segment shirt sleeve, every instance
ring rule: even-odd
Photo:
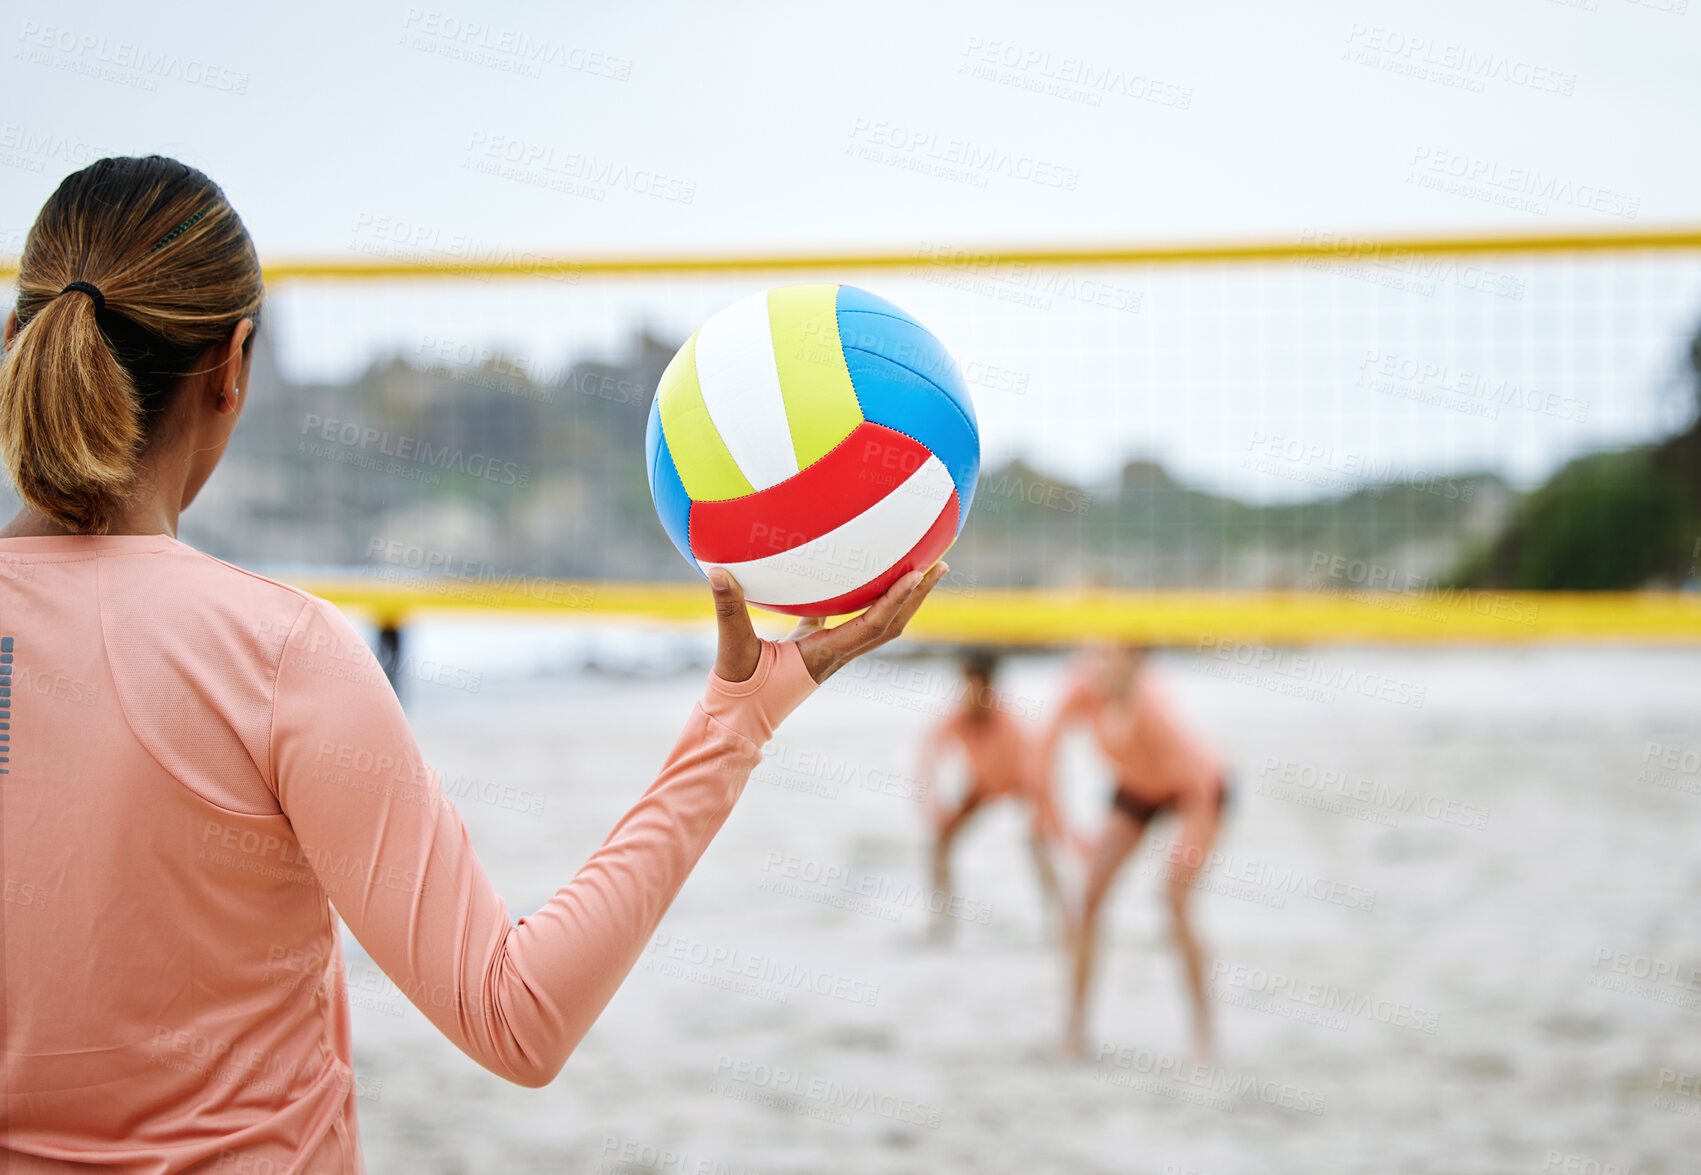
[[[655,780],[573,879],[534,914],[514,923],[494,890],[435,771],[425,763],[398,700],[365,642],[333,605],[314,597],[306,604],[284,645],[274,694],[270,784],[310,864],[337,911],[366,951],[437,1028],[478,1063],[520,1085],[539,1086],[550,1082],[626,977],[686,878],[729,814],[774,727],[816,687],[794,642],[764,642],[756,671],[745,683],[728,683],[714,674]]]

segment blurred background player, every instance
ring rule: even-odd
[[[1216,838],[1229,784],[1222,762],[1182,724],[1147,663],[1146,650],[1129,644],[1093,649],[1079,656],[1069,672],[1063,701],[1046,737],[1041,766],[1044,794],[1054,794],[1050,782],[1060,742],[1071,726],[1085,722],[1115,777],[1108,815],[1096,840],[1086,842],[1087,872],[1078,906],[1066,921],[1072,966],[1069,1015],[1062,1047],[1067,1055],[1079,1055],[1084,1042],[1086,1003],[1096,959],[1101,911],[1112,881],[1155,817],[1172,813],[1180,825],[1164,874],[1175,942],[1183,960],[1193,1012],[1194,1055],[1202,1061],[1211,1054],[1212,1034],[1204,986],[1204,954],[1192,924],[1188,902],[1192,882]]]
[[[956,839],[972,816],[994,801],[1012,799],[1030,806],[1029,844],[1048,912],[1068,921],[1050,849],[1061,833],[1061,824],[1040,770],[1035,734],[1028,723],[998,706],[998,693],[993,684],[997,660],[989,651],[975,650],[963,659],[964,692],[960,706],[931,733],[923,747],[919,774],[935,833],[932,862],[934,891],[951,894],[950,855]],[[953,808],[940,798],[936,784],[941,758],[955,749],[962,753],[967,771],[967,786]],[[932,924],[935,937],[943,937],[950,928],[950,918],[942,911]]]

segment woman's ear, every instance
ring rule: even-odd
[[[253,319],[245,317],[236,324],[225,347],[224,359],[219,368],[219,381],[216,388],[218,394],[217,409],[222,413],[240,411],[240,398],[249,381],[251,349],[243,349],[254,330]]]

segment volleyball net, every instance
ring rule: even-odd
[[[918,241],[877,254],[562,258],[373,213],[357,217],[345,253],[334,260],[274,261],[250,405],[223,467],[184,524],[184,538],[394,623],[428,609],[477,609],[701,621],[707,592],[667,541],[648,499],[641,440],[650,397],[672,351],[713,312],[757,289],[788,282],[833,281],[863,286],[909,310],[953,351],[977,406],[984,458],[972,513],[949,559],[953,570],[911,631],[940,640],[1051,643],[1101,636],[1185,644],[1214,638],[1281,643],[1345,641],[1701,640],[1701,595],[1691,590],[1701,537],[1694,513],[1663,519],[1659,561],[1637,579],[1518,580],[1532,542],[1505,553],[1543,488],[1572,468],[1619,470],[1613,454],[1654,452],[1694,427],[1698,393],[1692,343],[1701,327],[1701,230],[1374,241],[1316,229],[1279,242],[1075,249],[988,249],[949,239]],[[1530,584],[1646,590],[1530,591]]]

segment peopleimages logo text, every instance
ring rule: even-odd
[[[529,487],[532,473],[531,466],[509,461],[500,461],[487,455],[467,452],[456,446],[436,446],[421,438],[309,413],[304,418],[303,435],[363,452],[369,450],[379,455],[441,471],[456,472],[510,486]]]

